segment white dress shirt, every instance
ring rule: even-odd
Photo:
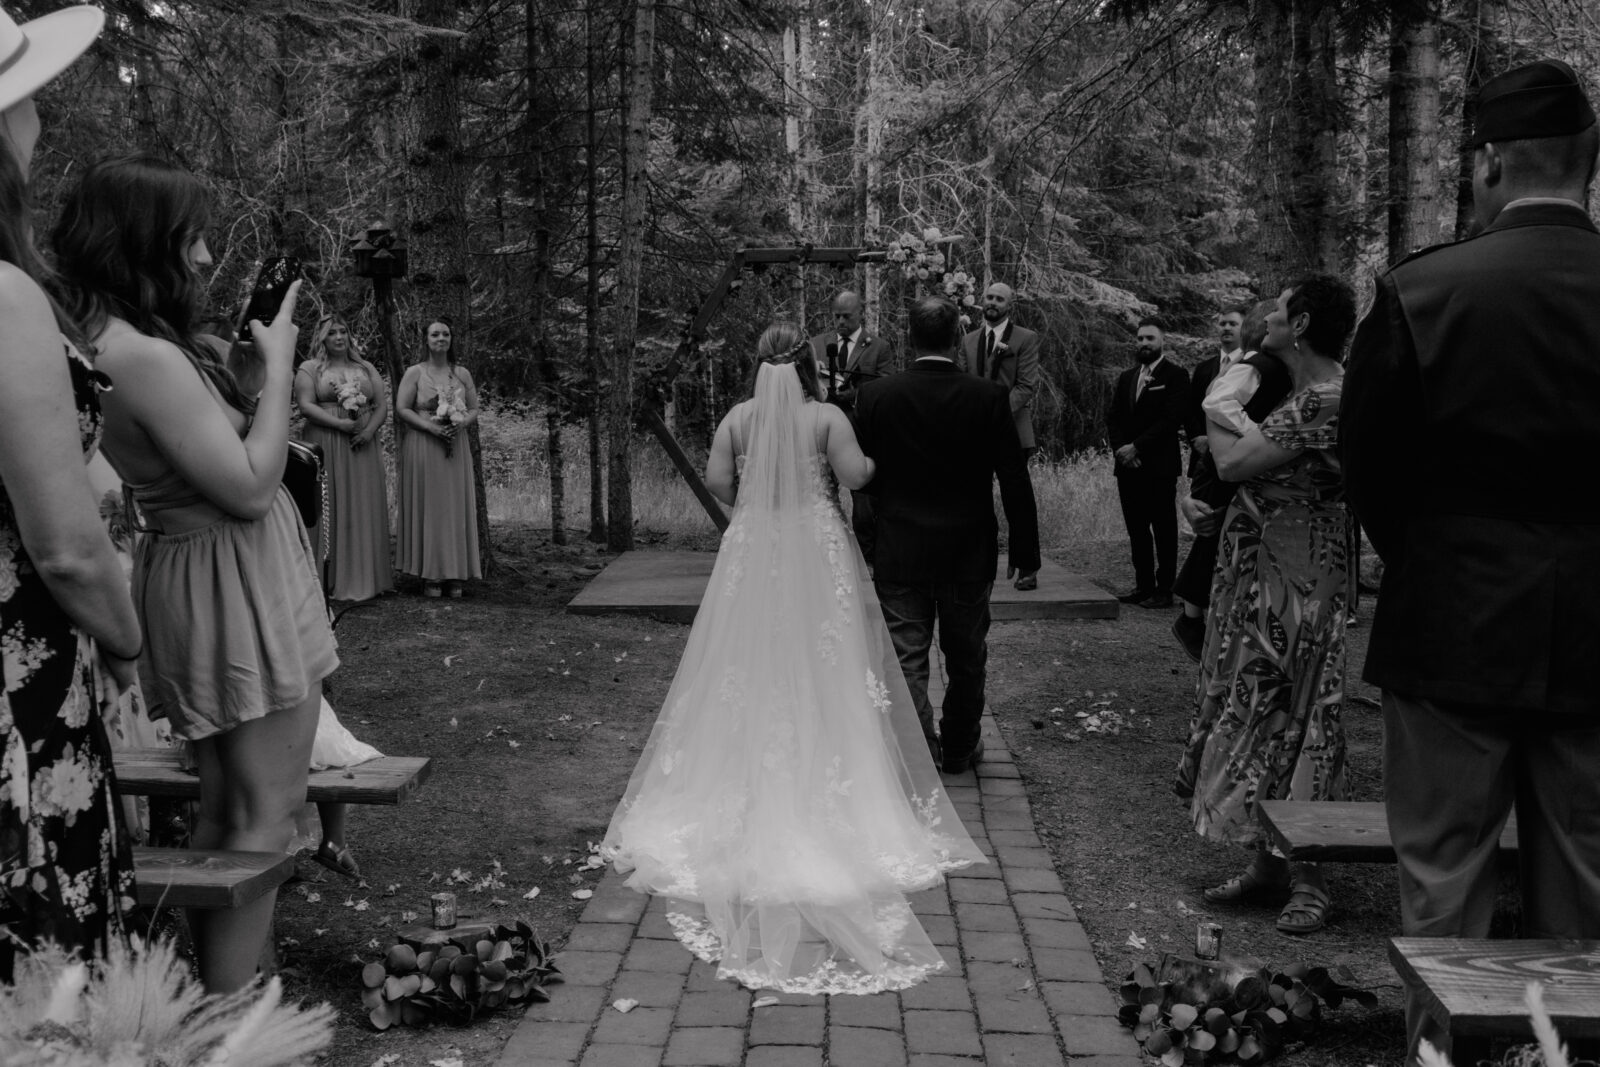
[[[1261,377],[1259,371],[1244,361],[1245,354],[1241,351],[1236,353],[1232,363],[1219,373],[1210,385],[1201,406],[1207,418],[1242,435],[1254,428],[1255,424],[1244,411],[1244,407],[1254,396],[1260,384]]]

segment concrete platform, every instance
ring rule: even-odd
[[[640,614],[671,621],[692,623],[716,559],[716,553],[651,550],[624,552],[595,577],[566,608],[571,614]],[[1112,594],[1045,558],[1041,569],[1037,591],[1019,592],[1001,576],[996,583],[991,600],[991,612],[994,622],[1040,619],[1115,619],[1121,606]]]

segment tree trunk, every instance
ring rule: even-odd
[[[1424,0],[1397,3],[1392,13],[1389,65],[1388,259],[1391,265],[1418,248],[1433,244],[1438,238],[1438,189],[1439,109],[1440,105],[1439,60],[1440,29],[1437,12]]]
[[[535,0],[524,0],[527,91],[523,159],[531,199],[534,228],[534,250],[529,315],[532,346],[543,390],[547,433],[547,460],[549,467],[551,541],[557,545],[567,544],[564,455],[562,436],[563,408],[558,369],[552,355],[547,318],[551,284],[551,227],[548,187],[538,117],[551,113],[541,86],[540,45],[545,33]]]
[[[413,290],[421,300],[423,318],[444,316],[451,320],[453,348],[470,371],[473,362],[466,180],[459,140],[462,128],[459,88],[461,38],[452,32],[420,37],[415,50],[412,91],[407,96],[415,113],[413,142],[406,156],[409,171],[410,255]],[[494,572],[479,426],[475,421],[467,433],[473,458],[480,553],[486,578]],[[448,30],[454,29],[458,6],[453,0],[417,0],[414,17],[422,25]]]
[[[888,36],[883,27],[883,20],[877,6],[869,6],[866,10],[869,27],[869,44],[866,57],[866,89],[863,113],[865,134],[864,173],[864,221],[862,239],[867,248],[882,245],[883,191],[882,161],[886,83],[886,59],[884,52]],[[863,289],[864,321],[866,331],[880,334],[880,270],[876,264],[865,264]]]
[[[585,302],[585,365],[589,404],[587,425],[590,480],[590,503],[589,541],[602,544],[606,539],[604,476],[602,457],[600,366],[600,284],[602,269],[599,235],[599,199],[598,192],[601,145],[599,121],[600,32],[595,13],[595,0],[590,0],[585,9],[586,31],[586,160],[585,183],[586,257]]]
[[[1478,90],[1500,64],[1502,48],[1497,31],[1504,0],[1472,0],[1465,21],[1470,37],[1466,44],[1462,109],[1461,144],[1458,166],[1455,230],[1455,238],[1459,240],[1469,236],[1475,228],[1472,173],[1474,151],[1465,144],[1476,124]]]
[[[652,101],[655,22],[655,0],[633,0],[632,23],[624,84],[624,135],[623,139],[621,225],[616,286],[614,344],[608,392],[608,495],[607,546],[616,552],[634,547],[631,490],[631,445],[633,426],[632,364],[636,346],[645,244],[649,135]]]
[[[1261,264],[1261,292],[1271,294],[1296,273],[1306,269],[1337,270],[1341,267],[1341,236],[1334,211],[1337,201],[1337,136],[1341,108],[1336,71],[1337,47],[1334,4],[1322,0],[1253,0],[1250,23],[1256,33],[1254,62],[1255,70],[1256,115],[1251,161],[1254,168],[1254,199],[1260,230],[1256,246]]]

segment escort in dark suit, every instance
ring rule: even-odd
[[[818,367],[818,381],[822,382],[828,399],[849,414],[853,413],[858,389],[862,383],[896,371],[893,349],[886,338],[872,335],[862,324],[862,302],[856,293],[845,289],[837,294],[830,307],[835,329],[811,336],[810,343]],[[871,566],[875,561],[873,506],[870,494],[852,490],[851,524],[865,559]]]
[[[1245,309],[1234,307],[1225,310],[1218,314],[1216,321],[1219,337],[1219,350],[1202,361],[1192,371],[1185,422],[1185,433],[1191,445],[1188,474],[1193,479],[1200,459],[1207,452],[1206,438],[1206,419],[1201,406],[1209,388],[1220,372],[1225,363],[1229,365],[1243,358],[1244,353],[1241,349],[1241,331],[1245,317]]]
[[[863,384],[857,400],[856,427],[862,449],[876,461],[876,474],[869,488],[875,498],[878,551],[874,584],[931,752],[947,773],[961,773],[981,757],[980,720],[984,705],[990,597],[998,563],[998,526],[992,502],[993,484],[998,478],[1009,534],[1009,573],[1038,571],[1040,560],[1035,505],[1005,388],[966,373],[953,361],[960,330],[957,310],[948,301],[930,297],[918,302],[910,313],[910,344],[918,358],[905,372]],[[936,621],[948,677],[938,736],[928,698],[929,656]]]
[[[1177,547],[1176,481],[1182,468],[1181,436],[1188,396],[1188,372],[1163,356],[1164,330],[1157,320],[1146,320],[1139,325],[1137,341],[1140,364],[1119,376],[1108,418],[1108,436],[1115,458],[1119,497],[1130,540],[1136,581],[1134,590],[1118,599],[1150,608],[1171,606]]]
[[[963,338],[963,357],[968,370],[979,377],[1000,383],[1009,389],[1009,403],[1018,437],[1025,452],[1031,455],[1037,446],[1031,416],[1032,405],[1038,389],[1040,370],[1040,337],[1036,332],[1016,325],[1010,318],[1014,296],[1012,289],[1003,283],[993,283],[986,289],[983,300],[983,323]]]
[[[1544,60],[1494,78],[1481,90],[1472,177],[1480,235],[1410,257],[1380,280],[1372,309],[1356,334],[1345,385],[1340,442],[1349,499],[1385,565],[1365,667],[1365,679],[1384,688],[1386,806],[1400,873],[1403,931],[1408,935],[1486,938],[1496,896],[1495,841],[1516,802],[1524,932],[1531,937],[1600,938],[1600,497],[1585,474],[1600,453],[1600,234],[1582,207],[1600,143],[1594,112],[1568,66]],[[1408,1038],[1448,1042],[1408,999]]]
[[[1172,589],[1178,598],[1200,610],[1197,614],[1182,613],[1175,621],[1173,631],[1191,658],[1199,661],[1206,627],[1204,614],[1209,604],[1221,533],[1221,521],[1238,488],[1238,483],[1221,480],[1208,449],[1194,452],[1191,458],[1189,497],[1208,507],[1213,518],[1203,533],[1199,527]],[[1291,394],[1291,378],[1281,360],[1269,353],[1252,351],[1224,371],[1224,388],[1237,389],[1245,418],[1258,425]],[[1191,523],[1200,522],[1191,516]]]

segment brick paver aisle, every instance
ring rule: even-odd
[[[866,996],[777,996],[778,1004],[753,1009],[757,994],[715,977],[715,967],[698,960],[674,938],[665,916],[665,901],[629,891],[614,871],[606,873],[558,960],[567,981],[552,988],[552,1002],[533,1005],[500,1056],[501,1067],[971,1067],[978,1063],[1001,1067],[1139,1067],[1143,1060],[1129,1031],[1120,1025],[1091,947],[1038,836],[1017,770],[992,719],[984,716],[985,758],[975,772],[944,778],[954,806],[991,863],[953,873],[944,886],[912,896],[914,909],[950,968],[912,989]],[[625,1014],[610,1005],[624,997],[640,1004]]]

